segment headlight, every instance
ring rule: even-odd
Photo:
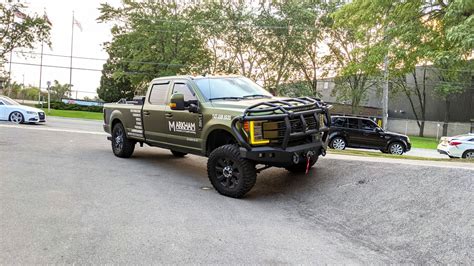
[[[411,144],[410,139],[407,135],[407,141],[409,144],[410,142]]]
[[[27,111],[27,114],[33,114],[31,115],[35,114],[36,116],[37,112],[29,111]]]
[[[263,139],[263,128],[262,124],[266,121],[250,121],[244,123],[244,130],[249,131],[249,140],[250,144],[255,145],[257,145],[266,144],[270,142],[268,139]]]

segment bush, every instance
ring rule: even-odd
[[[91,112],[97,112],[102,113],[104,107],[100,106],[83,106],[75,104],[66,104],[62,102],[51,102],[50,105],[51,109],[62,110],[84,111]],[[36,107],[41,108],[47,107],[47,103],[46,103],[42,105],[38,104],[37,103]]]

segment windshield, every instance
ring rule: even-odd
[[[264,89],[249,79],[244,77],[220,77],[218,78],[208,78],[196,79],[195,81],[200,90],[204,96],[207,100],[224,99],[229,99],[262,98],[269,98],[273,96]]]
[[[1,99],[2,101],[5,105],[21,105],[10,98],[6,97],[0,97],[0,101]]]

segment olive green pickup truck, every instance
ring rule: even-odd
[[[242,76],[173,76],[154,79],[150,84],[146,96],[129,101],[125,100],[104,105],[104,130],[109,133],[113,152],[117,157],[126,158],[132,156],[136,143],[168,149],[177,157],[183,157],[189,153],[208,157],[207,170],[210,181],[216,190],[223,195],[237,198],[242,197],[255,185],[257,173],[271,166],[282,167],[292,172],[307,172],[316,162],[319,156],[325,154],[330,118],[328,110],[330,106],[318,99],[308,97],[294,98],[278,98],[273,96],[254,82]]]

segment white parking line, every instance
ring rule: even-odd
[[[17,128],[29,130],[51,131],[57,132],[61,132],[76,133],[83,134],[102,135],[108,135],[108,134],[104,132],[92,131],[76,130],[70,129],[52,128],[41,126],[28,126],[16,125],[0,124],[0,129],[1,127],[6,128]]]

